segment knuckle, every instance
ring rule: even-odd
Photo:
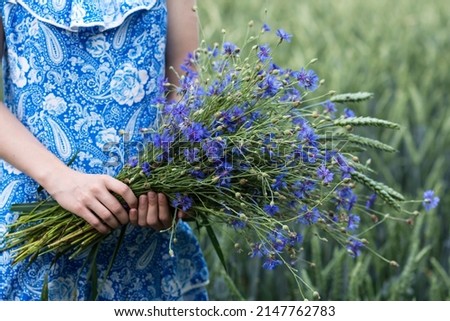
[[[103,234],[105,234],[109,232],[109,230],[100,220],[96,219],[90,224],[96,229],[96,230]]]
[[[150,193],[148,197],[148,204],[152,206],[156,206],[158,204],[158,200],[153,193]]]
[[[82,203],[76,203],[73,207],[73,211],[78,214],[82,214],[84,211],[84,205],[83,207]]]
[[[87,204],[89,202],[90,198],[88,194],[87,193],[83,193],[78,196],[79,203],[77,204],[81,206],[83,205],[81,204]]]
[[[119,184],[121,185],[118,185],[117,190],[118,193],[123,196],[124,195],[128,194],[129,190],[130,191],[129,187],[123,184]]]
[[[116,205],[112,205],[110,209],[112,213],[117,214],[119,215],[124,214],[125,209],[119,204],[114,204]]]

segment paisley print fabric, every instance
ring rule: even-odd
[[[61,0],[15,1],[1,1],[2,20],[5,33],[5,51],[3,61],[4,103],[17,117],[48,149],[73,168],[82,172],[116,174],[145,138],[145,130],[156,125],[157,110],[154,103],[160,89],[159,82],[164,75],[164,59],[167,12],[164,0],[107,0],[103,1]],[[104,282],[104,273],[114,250],[119,231],[111,235],[100,247],[98,261],[99,281],[102,285],[99,299],[104,300],[194,300],[207,299],[205,287],[208,281],[208,271],[199,244],[189,225],[180,222],[176,232],[176,242],[172,244],[175,256],[169,256],[169,233],[161,233],[138,227],[128,227],[125,238],[114,265]],[[42,256],[30,265],[22,264],[12,265],[12,254],[8,251],[0,251],[0,300],[39,300],[45,277],[49,282],[49,298],[53,300],[88,300],[90,296],[88,277],[88,267],[83,265],[86,257],[71,259],[63,256],[52,265],[53,254]],[[37,183],[4,161],[0,159],[0,236],[6,232],[7,225],[17,219],[17,214],[9,210],[12,204],[39,200]]]

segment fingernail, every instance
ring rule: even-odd
[[[148,195],[149,199],[150,199],[154,200],[156,197],[156,193],[154,192],[149,192]]]

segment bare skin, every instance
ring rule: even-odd
[[[169,203],[165,195],[151,191],[137,198],[127,185],[108,175],[87,174],[76,171],[68,167],[54,155],[31,134],[25,126],[0,102],[0,157],[35,180],[63,207],[86,221],[101,233],[106,233],[124,224],[129,223],[158,230],[169,228],[173,219],[169,207]],[[177,83],[176,73],[169,71],[169,66],[180,66],[189,51],[196,49],[198,44],[197,15],[192,9],[195,4],[195,0],[167,0],[168,12],[168,33],[166,61],[169,81],[173,83]],[[4,36],[3,24],[0,17],[0,55],[4,52]],[[114,193],[123,198],[130,209],[128,213],[114,195]],[[187,214],[179,211],[177,215],[182,218]]]

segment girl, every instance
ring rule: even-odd
[[[180,221],[177,226],[174,258],[168,255],[169,233],[157,232],[170,226],[171,220],[168,202],[165,196],[151,191],[137,198],[127,186],[113,177],[134,154],[135,147],[144,139],[143,129],[156,125],[157,112],[154,101],[161,93],[160,79],[166,77],[174,85],[178,79],[168,66],[180,66],[188,53],[196,48],[198,43],[197,16],[193,9],[196,0],[98,0],[94,1],[72,0],[7,0],[1,2],[0,35],[3,57],[4,104],[0,106],[0,300],[39,300],[45,279],[48,278],[49,300],[91,300],[88,267],[83,265],[87,257],[72,259],[64,256],[55,261],[52,254],[41,256],[30,265],[26,262],[12,265],[12,251],[1,251],[6,226],[15,220],[17,214],[9,211],[12,204],[39,200],[39,185],[62,206],[85,220],[101,233],[112,232],[100,248],[97,260],[100,289],[98,300],[207,300],[208,271],[196,238],[187,224]],[[104,283],[103,278],[116,244],[118,227],[129,223],[124,242]],[[126,210],[112,194],[118,194],[128,204]]]

